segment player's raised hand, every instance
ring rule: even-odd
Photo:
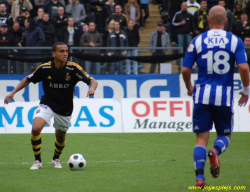
[[[87,97],[94,95],[95,91],[91,89],[89,89],[87,95]]]
[[[6,96],[4,100],[4,103],[7,104],[10,102],[11,102],[12,98],[13,100],[14,95],[12,94],[10,94]]]
[[[238,104],[241,108],[241,106],[245,106],[247,103],[249,96],[250,95],[246,95],[242,92],[238,93],[242,96],[241,97],[238,102]]]

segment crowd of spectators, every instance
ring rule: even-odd
[[[143,30],[149,15],[149,8],[150,0],[13,0],[0,0],[0,47],[5,46],[17,46],[21,47],[38,46],[51,46],[56,42],[61,41],[65,43],[69,46],[96,47],[133,47],[136,49],[130,50],[122,49],[110,50],[105,54],[116,56],[137,56],[139,52],[137,48],[140,42],[139,30]],[[210,8],[215,5],[226,7],[228,22],[225,27],[226,31],[234,33],[244,40],[250,38],[250,0],[186,0],[153,0],[152,4],[159,4],[161,15],[168,15],[168,19],[169,27],[162,22],[155,21],[157,28],[152,34],[149,40],[149,46],[153,48],[158,47],[164,48],[162,50],[156,49],[151,49],[152,55],[164,55],[168,47],[172,45],[183,47],[185,51],[192,38],[210,29],[207,20],[207,16]],[[116,62],[112,62],[109,69],[112,74],[117,73],[138,74],[138,64],[136,61],[126,60],[126,70],[124,70],[123,61]],[[84,67],[87,72],[92,73],[100,74],[100,63],[96,62],[86,61]],[[24,64],[23,69],[16,69],[16,71],[24,71],[24,73],[28,73],[36,67]],[[90,54],[97,55],[101,53],[99,50],[83,50],[82,54]],[[8,72],[5,65],[0,65],[0,74]],[[36,49],[25,52],[29,54],[39,54],[39,50],[34,50]],[[156,64],[152,64],[149,73],[155,73]]]

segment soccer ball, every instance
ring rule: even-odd
[[[71,155],[68,161],[68,165],[70,169],[70,170],[75,171],[80,171],[84,170],[84,169],[86,166],[87,162],[83,155],[78,153]]]

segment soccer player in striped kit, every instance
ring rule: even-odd
[[[220,165],[218,157],[221,153],[225,152],[229,144],[233,128],[234,113],[233,110],[233,93],[234,89],[233,84],[234,68],[235,62],[238,64],[243,85],[243,90],[240,92],[241,96],[238,103],[239,106],[245,106],[249,97],[249,68],[247,64],[247,60],[243,43],[240,38],[223,30],[227,21],[225,8],[219,6],[215,6],[209,11],[208,21],[210,26],[210,30],[194,38],[189,47],[186,53],[182,69],[182,73],[189,97],[193,95],[194,106],[193,113],[193,132],[196,133],[196,145],[194,148],[194,159],[196,178],[196,186],[204,187],[206,184],[204,174],[204,170],[206,159],[206,155],[208,155],[211,173],[214,178],[218,178],[220,171]],[[206,154],[206,150],[209,138],[209,132],[212,128],[213,123],[215,124],[215,128],[217,133],[217,137],[214,142],[214,146]],[[199,72],[198,73],[198,79],[193,87],[190,79],[191,77],[191,69],[195,62],[197,63]]]

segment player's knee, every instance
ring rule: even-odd
[[[41,129],[37,127],[34,127],[33,125],[32,130],[31,132],[33,133],[31,134],[35,136],[40,135],[41,131]]]
[[[66,139],[66,137],[65,137],[59,136],[61,137],[56,137],[56,138],[59,143],[63,143]]]
[[[32,134],[36,136],[40,134],[42,130],[43,127],[37,126],[38,125],[33,125],[32,128]]]
[[[57,141],[61,143],[65,141],[66,139],[66,132],[60,130],[56,130],[56,137]]]

